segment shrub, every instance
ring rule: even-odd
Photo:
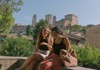
[[[71,46],[75,49],[76,49],[78,59],[78,63],[83,65],[85,67],[96,68],[100,68],[100,49],[98,49],[94,47],[92,47],[86,44],[84,47],[75,46]]]
[[[21,37],[16,37],[18,38],[6,38],[2,44],[0,44],[0,55],[7,56],[29,56],[33,50],[32,51],[33,47],[32,43],[25,39]]]

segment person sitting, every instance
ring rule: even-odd
[[[68,50],[70,48],[70,44],[69,39],[64,37],[62,34],[62,33],[58,27],[54,27],[51,29],[51,33],[54,39],[52,50],[52,52],[49,56],[45,58],[46,59],[42,61],[39,66],[39,70],[62,70],[63,65],[64,66],[62,61],[60,57],[60,50],[63,49]]]
[[[26,60],[22,65],[19,70],[24,70],[22,69],[29,70],[33,70],[33,68],[35,64],[37,61],[41,61],[46,58],[49,54],[50,50],[52,49],[53,41],[52,37],[51,36],[51,32],[49,28],[47,27],[43,27],[39,33],[36,44],[36,48],[33,54],[28,58]]]

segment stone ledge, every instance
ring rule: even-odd
[[[69,68],[65,67],[64,66],[63,70],[95,70],[97,69],[93,69],[82,67],[79,66],[75,67],[67,67]]]
[[[19,57],[7,56],[0,56],[0,60],[3,59],[3,60],[8,59],[27,59],[27,57]]]
[[[19,57],[5,56],[0,56],[0,67],[1,69],[0,70],[14,70],[20,66],[27,58],[28,57]],[[92,69],[78,66],[76,67],[67,67],[69,68],[65,67],[61,70],[95,70],[97,69]]]
[[[15,70],[15,68],[19,67],[24,61],[24,60],[28,58],[26,57],[18,57],[6,56],[0,56],[0,63],[1,67],[0,65],[0,70]]]

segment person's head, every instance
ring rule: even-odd
[[[42,27],[39,33],[39,38],[49,37],[47,36],[49,36],[51,32],[49,28],[46,26],[44,27]]]
[[[49,27],[46,26],[42,28],[41,29],[38,36],[37,41],[38,45],[39,43],[40,45],[41,39],[46,38],[48,41],[49,42],[52,37],[51,36],[51,29],[50,31]]]
[[[43,29],[42,27],[42,33],[43,37],[47,37],[50,33],[51,32],[49,28],[48,27],[44,27]]]
[[[57,27],[53,27],[51,30],[51,33],[54,38],[62,35],[63,34],[61,30]]]

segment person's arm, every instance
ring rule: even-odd
[[[42,41],[41,45],[46,45],[49,49],[50,51],[52,49],[53,41],[52,37],[48,42],[49,43],[43,42]]]
[[[53,52],[53,47],[50,51],[49,55],[51,55]]]
[[[41,43],[41,45],[46,45],[49,49],[50,51],[52,49],[53,41],[52,37],[48,43],[44,42]]]
[[[68,38],[64,38],[64,41],[63,41],[66,47],[66,50],[69,50],[70,48],[70,42]]]
[[[53,44],[53,38],[51,38],[48,44],[48,47],[51,51]]]

